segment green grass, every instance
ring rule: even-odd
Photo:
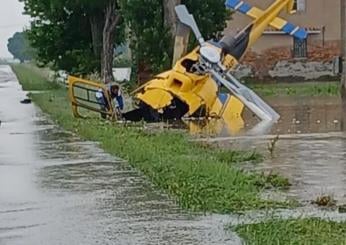
[[[346,245],[346,223],[339,223],[317,219],[300,219],[298,220],[288,220],[284,221],[280,220],[273,220],[262,223],[249,225],[244,225],[233,228],[248,244],[255,245]]]
[[[237,212],[256,209],[287,207],[294,206],[294,202],[279,202],[260,199],[260,193],[266,188],[282,187],[282,182],[267,176],[243,171],[236,167],[239,162],[251,160],[258,160],[259,156],[250,152],[237,152],[229,150],[223,150],[206,145],[191,142],[185,134],[167,130],[151,132],[146,131],[141,128],[128,125],[119,125],[97,119],[86,120],[73,118],[67,96],[66,89],[49,85],[50,90],[44,93],[31,94],[33,101],[57,123],[66,129],[75,132],[83,138],[88,140],[100,142],[102,149],[125,160],[148,177],[154,184],[167,192],[184,208],[194,211],[225,213]],[[48,88],[44,77],[35,77],[29,70],[19,66],[12,67],[25,88]]]
[[[27,91],[43,91],[47,90],[56,89],[60,86],[53,82],[49,82],[46,77],[45,79],[44,72],[39,69],[28,64],[12,64],[12,69],[14,69],[18,78],[19,81],[26,81],[22,83],[23,89]]]
[[[253,84],[249,86],[261,96],[336,96],[340,95],[340,83],[336,82],[304,82],[302,83],[288,83],[268,84],[256,85]]]

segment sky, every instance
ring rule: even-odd
[[[11,58],[12,56],[7,49],[7,41],[14,33],[18,31],[22,31],[24,27],[29,27],[29,17],[22,14],[23,10],[23,4],[18,2],[18,0],[0,0],[2,4],[0,8],[0,58]]]

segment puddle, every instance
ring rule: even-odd
[[[257,165],[247,166],[247,168],[268,172],[271,171],[277,172],[289,178],[293,186],[290,188],[289,195],[294,197],[302,201],[311,201],[322,195],[330,195],[340,203],[346,203],[346,134],[331,137],[327,134],[325,135],[314,135],[303,137],[299,136],[280,139],[275,147],[273,155],[269,154],[267,147],[269,143],[269,139],[238,139],[237,142],[228,142],[228,147],[240,149],[245,149],[252,148],[267,155],[263,163]]]
[[[260,134],[254,135],[249,135],[249,131],[256,124],[256,120],[247,114],[247,128],[231,136],[227,130],[219,131],[219,134],[199,140],[211,142],[221,147],[243,150],[256,150],[266,156],[264,162],[256,165],[251,164],[243,167],[250,170],[270,172],[272,171],[277,172],[289,178],[293,185],[289,190],[288,195],[295,198],[304,203],[309,203],[322,195],[330,195],[341,204],[346,204],[346,134],[343,130],[343,112],[340,99],[334,97],[302,98],[288,97],[272,99],[270,102],[282,116],[279,122]],[[270,154],[269,146],[271,141],[279,134],[279,139],[273,149],[273,155]]]

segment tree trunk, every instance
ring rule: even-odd
[[[117,25],[120,19],[120,15],[118,9],[118,7],[115,1],[110,1],[108,5],[105,10],[105,24],[103,30],[103,48],[101,58],[101,75],[104,82],[107,83],[114,81],[113,73],[112,71],[114,55],[114,51],[116,30]]]
[[[174,46],[173,59],[173,65],[187,53],[189,40],[191,30],[190,29],[190,28],[181,23],[178,23],[176,33]]]
[[[102,43],[102,37],[104,20],[104,16],[100,14],[96,14],[98,15],[91,16],[89,19],[91,29],[92,43],[93,47],[93,51],[95,58],[99,60],[101,59]]]
[[[180,45],[185,40],[182,36],[182,39],[180,34],[178,39],[178,41],[176,36],[177,32],[177,27],[178,27],[177,23],[177,19],[175,11],[175,6],[181,4],[181,0],[163,0],[162,5],[163,3],[163,11],[164,17],[163,15],[164,21],[164,25],[170,29],[170,32],[172,36],[172,45],[174,45],[173,54],[173,66],[179,57],[180,58],[182,52],[181,49],[185,49]],[[181,32],[185,28],[181,27],[183,28],[179,28],[179,32]]]
[[[164,18],[164,22],[165,26],[169,28],[171,32],[172,36],[174,36],[176,32],[176,24],[177,20],[175,12],[175,6],[180,4],[181,2],[181,0],[163,0],[163,6]]]

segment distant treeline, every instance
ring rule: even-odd
[[[10,38],[9,38],[7,46],[8,47],[8,51],[12,54],[14,58],[19,60],[22,64],[26,61],[32,60],[34,54],[34,50],[31,46],[28,39],[27,34],[26,32],[17,32]]]

